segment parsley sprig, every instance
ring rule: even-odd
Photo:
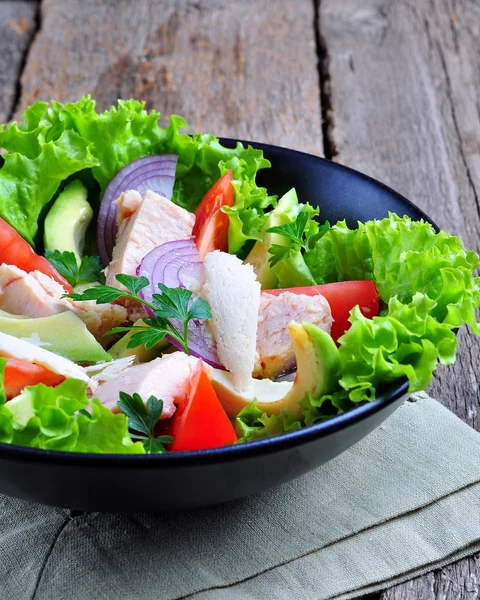
[[[106,335],[130,331],[135,331],[128,343],[128,348],[144,345],[146,349],[151,349],[167,335],[178,341],[181,345],[185,353],[189,354],[188,338],[189,334],[189,323],[193,320],[203,320],[211,318],[211,310],[207,302],[201,298],[197,298],[192,303],[192,292],[183,288],[170,288],[160,283],[158,285],[161,294],[153,294],[151,303],[145,300],[139,296],[139,292],[150,284],[146,277],[136,277],[124,274],[116,275],[116,280],[126,288],[128,292],[109,286],[97,286],[86,290],[82,293],[76,293],[65,296],[77,301],[94,300],[99,304],[103,304],[113,302],[120,298],[128,299],[139,302],[150,309],[154,313],[154,318],[143,318],[144,326],[117,327],[109,331]]]
[[[289,241],[289,245],[272,244],[268,251],[272,255],[269,260],[271,267],[275,266],[282,259],[290,255],[290,253],[302,250],[308,251],[314,245],[316,241],[330,229],[330,225],[328,221],[319,227],[315,227],[314,233],[308,234],[306,230],[309,217],[306,211],[302,211],[298,215],[295,221],[279,226],[272,227],[267,230],[267,233],[273,233],[278,234],[284,237]]]
[[[147,401],[146,406],[138,392],[130,395],[125,392],[120,392],[120,399],[117,404],[121,411],[127,416],[129,428],[139,433],[130,435],[133,439],[141,441],[147,453],[162,453],[166,451],[164,444],[171,444],[174,439],[170,436],[164,435],[156,437],[154,430],[156,424],[161,415],[163,408],[163,401],[152,395]]]
[[[66,251],[62,252],[58,250],[46,250],[45,255],[47,259],[68,282],[74,287],[80,283],[103,282],[104,278],[102,271],[102,267],[98,256],[84,256],[81,260],[80,266],[77,263],[75,253]]]

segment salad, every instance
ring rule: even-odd
[[[475,311],[480,301],[479,257],[446,232],[436,233],[430,224],[394,214],[349,228],[345,222],[324,223],[318,209],[301,202],[293,188],[279,199],[255,182],[259,170],[271,167],[261,151],[240,144],[226,149],[214,135],[181,133],[188,126],[180,116],[172,116],[168,128],[159,127],[159,114],[135,100],[118,101],[118,106],[99,114],[90,96],[71,104],[36,102],[25,110],[22,120],[0,128],[0,147],[4,149],[0,171],[0,442],[37,448],[92,453],[155,453],[202,449],[241,443],[309,426],[373,400],[384,385],[407,378],[410,393],[426,388],[438,363],[453,364],[457,347],[456,330],[465,323],[478,335]]]

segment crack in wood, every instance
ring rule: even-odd
[[[38,0],[34,15],[34,24],[29,43],[26,46],[22,56],[18,78],[16,82],[14,94],[10,111],[7,117],[7,122],[12,121],[20,105],[23,88],[22,83],[23,72],[25,71],[32,46],[41,29],[42,22],[41,7],[42,0]]]
[[[453,91],[450,77],[447,66],[443,49],[440,43],[437,41],[437,48],[443,71],[445,75],[446,87],[446,95],[449,102],[451,114],[455,132],[458,139],[458,146],[461,159],[464,166],[468,182],[472,190],[478,214],[480,215],[480,199],[476,189],[475,185],[465,152],[462,137],[455,110],[455,103],[453,97]]]
[[[325,38],[322,34],[320,20],[320,4],[321,0],[313,0],[314,8],[314,25],[317,59],[317,65],[319,78],[322,125],[322,134],[324,153],[325,158],[332,160],[338,156],[338,150],[334,138],[334,111],[331,87],[330,64],[330,59],[327,42]]]

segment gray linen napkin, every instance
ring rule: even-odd
[[[258,496],[225,505],[181,513],[148,514],[76,514],[0,496],[0,599],[11,600],[93,600],[166,600],[190,598],[196,600],[244,600],[262,598],[316,600],[353,597],[390,586],[480,550],[480,435],[424,393],[416,395],[366,439],[328,464],[296,480]]]

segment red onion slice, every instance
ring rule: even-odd
[[[106,189],[101,202],[97,223],[97,248],[103,266],[107,266],[111,259],[116,240],[117,228],[116,218],[117,208],[115,201],[121,193],[131,189],[137,190],[140,194],[144,194],[147,190],[151,190],[171,200],[175,178],[175,174],[178,156],[170,154],[147,156],[134,161],[121,169],[111,181]]]
[[[155,248],[145,256],[137,269],[137,275],[146,277],[150,281],[150,285],[139,292],[140,297],[151,303],[154,294],[161,293],[158,287],[158,282],[170,287],[183,287],[193,292],[193,299],[197,295],[205,280],[205,269],[193,240],[180,240],[165,243]],[[194,320],[189,322],[189,338],[188,343],[191,354],[200,358],[214,367],[224,369],[218,357],[212,335],[206,323]],[[171,323],[181,332],[184,324],[175,319],[170,319]],[[179,349],[183,350],[181,344],[167,335],[169,341]],[[144,307],[149,316],[154,316],[151,310]]]

